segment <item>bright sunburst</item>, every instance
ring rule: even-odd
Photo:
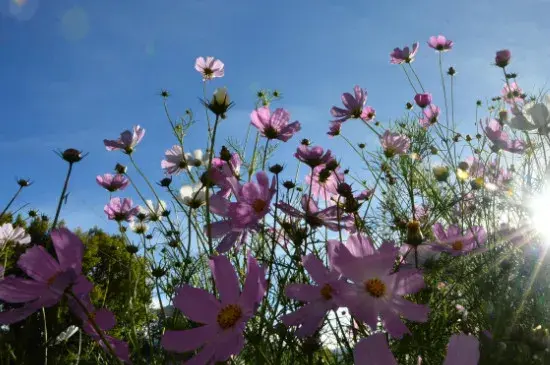
[[[548,244],[550,244],[550,189],[546,188],[544,191],[530,199],[528,205],[530,212],[530,218],[534,228],[544,237],[544,241]]]

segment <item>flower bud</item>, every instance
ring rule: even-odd
[[[495,65],[502,68],[506,67],[509,63],[511,58],[511,53],[509,50],[505,49],[496,52],[495,61]]]
[[[407,234],[406,243],[415,247],[421,244],[424,238],[420,228],[420,222],[416,220],[412,220],[407,223]]]
[[[217,88],[214,93],[212,98],[209,102],[203,101],[203,104],[212,112],[217,116],[223,119],[225,118],[225,113],[231,108],[233,104],[230,100],[226,86],[221,88]]]
[[[283,186],[287,189],[289,190],[294,188],[296,186],[295,183],[289,180],[284,182],[283,181]]]
[[[413,104],[409,102],[407,102],[406,105],[406,109],[411,110],[413,108]]]
[[[308,139],[302,139],[301,142],[301,144],[307,146],[311,145],[311,141]]]
[[[151,272],[152,276],[156,278],[160,278],[166,275],[166,270],[159,267],[160,268],[153,268]]]
[[[231,155],[230,151],[224,146],[222,146],[220,153],[220,159],[224,161],[229,162],[230,161],[232,156]]]
[[[18,181],[17,179],[17,184],[22,188],[30,186],[33,183],[30,180],[26,179],[19,179]]]
[[[458,164],[458,168],[460,168],[460,169],[465,171],[468,170],[469,166],[469,164],[467,162],[463,161]]]
[[[279,164],[272,165],[269,169],[270,172],[277,175],[278,174],[282,172],[284,168],[283,166]]]
[[[457,73],[455,69],[453,67],[449,67],[448,71],[447,72],[448,75],[453,76]]]
[[[431,104],[432,100],[432,95],[429,93],[420,93],[415,95],[414,99],[416,103],[419,107],[424,108]]]
[[[447,181],[448,177],[450,176],[450,172],[448,167],[446,166],[437,166],[432,169],[435,179],[439,182],[443,182]]]
[[[159,185],[162,187],[169,187],[172,181],[172,177],[166,177],[161,180],[160,181],[158,184]]]
[[[139,248],[137,246],[133,245],[127,245],[126,248],[127,252],[131,254],[136,254],[138,252]]]
[[[125,174],[127,170],[127,167],[121,164],[117,163],[115,167],[115,171],[119,174]]]
[[[70,163],[70,164],[78,162],[82,160],[84,156],[83,157],[82,152],[72,148],[68,148],[59,155],[63,158],[62,159]]]

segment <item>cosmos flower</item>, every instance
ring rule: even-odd
[[[511,140],[508,134],[503,130],[503,126],[495,119],[490,119],[492,120],[486,122],[486,127],[485,125],[484,131],[486,135],[493,144],[493,149],[496,151],[501,150],[507,151],[513,153],[522,153],[526,150],[526,145],[524,141],[517,139]]]
[[[442,223],[435,223],[432,229],[437,241],[430,244],[432,249],[441,252],[446,252],[454,256],[460,256],[475,251],[481,251],[482,247],[485,243],[487,239],[487,234],[484,228],[480,226],[475,226],[470,229],[464,234],[462,234],[460,228],[456,225],[449,226],[445,232]]]
[[[503,98],[506,103],[514,105],[514,104],[522,102],[524,100],[523,95],[523,91],[516,82],[512,82],[504,85],[502,90],[501,93]]]
[[[301,144],[294,155],[297,159],[304,163],[312,168],[314,168],[320,165],[327,163],[333,159],[330,150],[326,150],[326,154],[321,146],[315,146],[311,147]]]
[[[550,134],[550,95],[545,95],[544,99],[540,102],[529,102],[519,108],[513,107],[512,112],[513,116],[507,123],[511,128],[524,131],[538,130],[538,132],[544,135]]]
[[[495,57],[495,65],[502,68],[506,67],[509,63],[511,58],[511,53],[509,50],[505,49],[503,50],[497,51]]]
[[[114,220],[118,222],[126,221],[129,222],[133,217],[139,213],[139,207],[133,207],[133,202],[131,198],[127,198],[113,197],[109,202],[104,208],[104,211],[110,220]]]
[[[285,314],[281,319],[286,326],[297,326],[296,335],[301,338],[307,336],[311,336],[322,324],[326,313],[331,310],[336,310],[339,306],[338,296],[339,286],[343,281],[337,271],[325,268],[321,260],[312,254],[302,257],[302,264],[315,282],[313,285],[296,283],[288,285],[285,290],[285,294],[289,297],[296,300],[308,303],[289,314]]]
[[[300,123],[297,121],[289,124],[290,116],[289,112],[281,108],[277,108],[272,115],[268,107],[262,107],[251,112],[251,124],[255,126],[261,133],[265,137],[269,139],[277,139],[286,142],[301,129]]]
[[[203,81],[211,80],[214,78],[219,78],[224,76],[224,63],[221,61],[210,56],[205,58],[203,57],[197,57],[195,64],[195,68],[203,77]]]
[[[453,48],[454,42],[450,40],[446,39],[446,37],[442,35],[437,35],[439,36],[431,36],[428,41],[427,44],[432,48],[439,52],[445,52],[450,50]]]
[[[118,190],[123,190],[129,185],[129,181],[123,174],[117,174],[113,175],[108,173],[107,174],[101,175],[96,176],[96,181],[99,185],[105,189],[110,192],[114,192]]]
[[[186,316],[191,320],[205,325],[188,330],[167,330],[162,337],[161,345],[168,351],[179,352],[186,352],[201,348],[192,361],[196,364],[206,364],[226,361],[230,356],[239,354],[244,346],[244,337],[243,332],[249,319],[253,316],[260,301],[265,294],[265,284],[263,277],[263,271],[254,258],[249,255],[247,275],[242,290],[239,292],[239,281],[235,270],[228,259],[224,256],[216,256],[210,259],[210,266],[220,297],[219,301],[211,294],[201,289],[195,288],[186,284],[178,290],[174,299],[174,305]]]
[[[139,144],[143,137],[145,133],[145,129],[144,129],[138,125],[133,127],[133,132],[128,130],[122,132],[118,140],[109,140],[105,139],[104,144],[107,150],[108,151],[121,150],[127,154],[131,154],[134,150],[137,144]]]
[[[431,104],[432,100],[432,95],[429,93],[417,93],[414,98],[414,99],[416,103],[420,108],[424,108]]]
[[[12,242],[18,244],[29,244],[31,241],[31,237],[25,231],[22,227],[15,227],[10,223],[6,223],[0,226],[0,248],[4,247],[8,242]]]
[[[434,104],[430,104],[429,106],[423,109],[423,116],[419,121],[421,125],[425,128],[427,128],[437,123],[440,113],[440,108]]]
[[[188,206],[193,209],[197,209],[205,204],[206,194],[206,190],[201,183],[193,185],[185,185],[181,187],[179,196],[178,198],[183,204]]]
[[[412,51],[407,45],[402,49],[396,47],[390,55],[390,63],[395,64],[412,63],[414,60],[419,48],[419,43],[415,42],[412,47]]]
[[[375,111],[372,107],[366,106],[367,94],[358,84],[354,88],[354,96],[347,92],[343,93],[341,98],[344,105],[345,109],[340,108],[335,106],[331,108],[332,117],[338,118],[333,121],[343,123],[349,119],[360,119],[366,122],[372,120],[375,116]]]
[[[204,155],[202,150],[198,149],[193,151],[193,154],[184,152],[181,145],[175,145],[170,149],[165,151],[165,159],[161,161],[161,167],[167,175],[178,175],[186,170],[190,171],[194,167],[205,166],[208,162],[208,157]]]
[[[407,153],[410,146],[410,142],[409,138],[404,135],[401,135],[397,133],[392,133],[387,129],[384,134],[380,138],[381,144],[384,150],[385,157],[391,158],[397,155],[402,155]]]
[[[146,205],[145,207],[139,206],[139,213],[143,214],[145,217],[144,221],[158,221],[162,219],[166,215],[167,211],[167,207],[166,202],[162,200],[154,202],[151,200],[145,200]]]
[[[401,320],[400,316],[412,321],[425,322],[429,311],[428,307],[405,300],[403,296],[415,293],[424,287],[423,277],[418,270],[402,269],[394,273],[393,269],[396,257],[399,249],[390,242],[384,242],[377,251],[369,237],[358,234],[349,237],[345,245],[337,241],[329,240],[328,245],[329,258],[333,267],[341,274],[351,281],[340,288],[340,296],[343,306],[347,307],[355,318],[366,323],[373,329],[377,329],[378,315],[382,318],[384,326],[390,335],[396,338],[400,338],[409,331]]]

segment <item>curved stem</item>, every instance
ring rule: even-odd
[[[6,213],[12,204],[16,199],[20,193],[23,188],[23,186],[20,186],[19,188],[2,212],[0,214],[0,218]]]

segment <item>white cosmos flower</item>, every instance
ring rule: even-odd
[[[208,162],[208,156],[204,154],[202,150],[200,149],[195,149],[191,155],[191,153],[187,153],[186,152],[185,157],[188,163],[188,168],[191,169],[191,167],[195,167],[206,166]]]
[[[131,221],[129,225],[130,229],[135,233],[139,234],[143,234],[147,232],[149,227],[148,226],[145,222],[141,221]]]
[[[197,184],[193,185],[185,185],[181,187],[179,200],[184,204],[188,206],[193,209],[196,209],[205,204],[206,192],[202,185],[203,184]]]
[[[161,220],[167,209],[166,210],[167,204],[162,200],[158,202],[153,203],[153,200],[146,200],[146,207],[139,207],[140,213],[147,215],[147,220],[152,221],[157,221]]]
[[[541,134],[548,134],[550,130],[549,126],[550,122],[550,95],[546,95],[542,101],[543,102],[531,102],[527,103],[519,110],[512,110],[513,116],[507,123],[511,128],[524,131],[534,130],[539,129]]]
[[[23,228],[19,227],[14,228],[11,223],[6,223],[0,226],[0,248],[4,246],[8,242],[13,242],[19,244],[29,244],[31,241],[31,237],[27,234]]]

